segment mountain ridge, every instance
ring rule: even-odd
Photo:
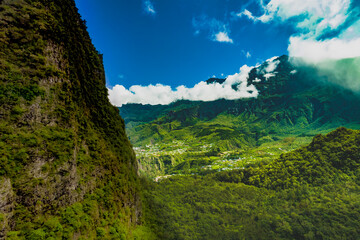
[[[358,94],[328,81],[327,77],[316,75],[316,69],[310,66],[295,66],[286,55],[267,61],[250,71],[247,81],[249,85],[254,84],[259,92],[259,96],[255,98],[246,98],[234,100],[221,99],[209,102],[182,100],[166,105],[153,105],[128,104],[120,107],[120,113],[125,120],[130,141],[137,147],[158,143],[170,146],[172,141],[183,141],[187,144],[193,145],[202,144],[214,144],[222,152],[237,149],[244,149],[259,146],[266,142],[276,141],[285,137],[308,136],[315,136],[318,132],[325,133],[342,126],[346,126],[355,129],[360,127],[360,114],[357,110],[360,103],[360,98]],[[172,160],[172,166],[178,164],[180,160]],[[215,84],[213,78],[208,84]],[[237,89],[236,84],[232,88]]]

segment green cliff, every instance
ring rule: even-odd
[[[131,229],[140,222],[141,208],[135,156],[124,130],[124,122],[120,117],[117,109],[108,102],[102,56],[95,49],[87,32],[85,22],[81,19],[73,0],[0,0],[0,7],[0,190],[0,238],[17,239],[64,239],[125,238],[131,235]]]

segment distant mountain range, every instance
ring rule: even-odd
[[[359,95],[338,85],[332,83],[331,79],[318,73],[315,68],[308,66],[295,66],[287,56],[282,56],[265,62],[250,71],[247,81],[248,86],[253,84],[259,93],[258,98],[246,98],[234,100],[221,99],[209,102],[181,100],[167,105],[153,105],[127,104],[119,108],[121,116],[125,119],[127,133],[133,145],[139,149],[137,156],[141,171],[152,176],[181,172],[186,168],[203,168],[212,162],[223,159],[224,154],[239,156],[236,152],[259,148],[258,153],[269,147],[273,148],[272,153],[266,150],[270,154],[276,154],[268,159],[275,159],[280,152],[274,151],[278,148],[282,149],[287,138],[296,139],[296,148],[310,142],[312,137],[319,133],[327,133],[341,126],[356,129],[360,129],[360,99]],[[224,83],[226,79],[210,78],[206,84]],[[236,82],[231,88],[238,89]],[[257,158],[251,155],[262,162],[264,157]],[[183,147],[176,147],[180,142]],[[154,146],[155,150],[150,147]]]
[[[318,132],[329,131],[340,126],[358,128],[360,121],[360,98],[358,94],[332,83],[324,76],[319,76],[315,68],[293,65],[287,56],[281,56],[270,62],[268,61],[250,71],[247,84],[253,84],[259,92],[259,97],[234,100],[227,100],[221,99],[211,102],[189,101],[181,100],[168,105],[152,105],[128,104],[120,107],[120,113],[126,123],[128,133],[132,142],[136,146],[158,141],[171,141],[175,139],[186,139],[193,138],[199,141],[214,142],[221,146],[227,148],[261,144],[263,136],[269,140],[283,134],[308,134],[313,135]],[[223,83],[225,79],[212,78],[207,80],[207,84]],[[265,71],[274,61],[272,73]]]

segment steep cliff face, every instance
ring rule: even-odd
[[[118,110],[108,102],[102,58],[92,44],[85,25],[77,11],[73,0],[2,0],[0,4],[0,109],[0,238],[17,236],[36,239],[38,236],[59,238],[64,237],[78,238],[83,235],[91,238],[95,236],[107,236],[113,234],[126,235],[129,228],[139,220],[140,206],[138,195],[137,165],[133,151],[125,133],[123,120],[119,117]]]

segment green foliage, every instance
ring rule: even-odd
[[[45,240],[46,234],[42,229],[38,229],[31,231],[31,232],[27,238],[27,239],[32,240]]]
[[[295,151],[283,155],[277,160],[259,169],[249,169],[243,174],[251,176],[243,181],[259,186],[276,189],[294,187],[306,184],[315,185],[319,185],[332,182],[336,179],[345,179],[354,176],[354,170],[360,168],[360,151],[359,147],[360,141],[360,136],[359,131],[355,131],[344,128],[340,128],[325,136],[319,135],[315,136],[312,142],[309,146],[301,148]]]
[[[1,107],[0,130],[0,176],[10,179],[14,194],[14,216],[10,221],[11,229],[8,233],[8,239],[96,239],[115,239],[119,236],[131,238],[131,229],[135,228],[137,216],[141,212],[139,200],[139,184],[137,178],[137,163],[130,143],[125,133],[124,125],[117,108],[113,107],[108,100],[102,58],[91,42],[85,23],[81,18],[73,0],[48,1],[44,0],[16,0],[12,1],[0,1],[0,103]]]
[[[360,214],[358,206],[360,206],[359,163],[360,157],[359,132],[343,128],[339,128],[325,136],[320,135],[316,136],[310,145],[283,155],[278,159],[267,164],[256,167],[239,170],[218,172],[204,176],[173,176],[157,183],[145,182],[146,188],[145,196],[146,206],[144,214],[147,221],[146,225],[153,229],[159,239],[356,239],[360,232]],[[292,142],[292,139],[285,139],[286,143]]]

